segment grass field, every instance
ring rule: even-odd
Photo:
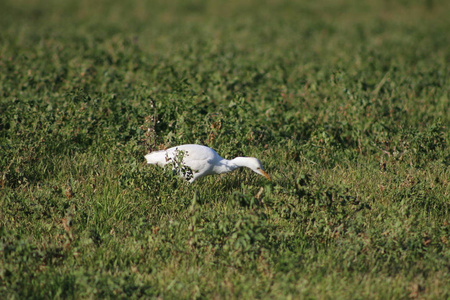
[[[149,1],[1,0],[0,5],[0,299],[98,299],[103,298],[222,299],[450,299],[450,34],[450,2],[443,0],[377,1],[328,0],[310,1],[267,0],[193,1]],[[161,168],[146,165],[143,157],[148,151],[185,143],[199,143],[213,147],[224,157],[257,156],[273,179],[272,183],[245,168],[226,175],[205,177],[190,185]]]

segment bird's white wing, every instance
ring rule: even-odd
[[[189,145],[183,145],[171,148],[167,150],[170,158],[175,157],[178,153],[182,152],[183,158],[183,164],[189,167],[196,173],[196,177],[206,175],[210,173],[216,162],[220,161],[222,159],[216,152],[216,151],[208,147],[200,145]]]
[[[184,152],[184,157],[186,162],[189,161],[209,161],[217,159],[219,156],[216,152],[216,151],[208,147],[200,145],[186,144],[188,145],[183,145],[171,148],[167,151],[173,152],[177,151],[181,151]]]
[[[220,170],[215,170],[222,165],[223,159],[218,155],[216,151],[206,146],[200,145],[188,144],[174,147],[161,151],[157,151],[150,153],[145,156],[149,164],[156,164],[160,166],[164,166],[168,164],[173,164],[173,169],[179,171],[182,177],[184,177],[191,182],[200,177],[207,175],[218,173],[224,173]],[[186,175],[190,173],[181,166],[188,166],[191,172],[191,175]]]

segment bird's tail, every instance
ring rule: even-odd
[[[162,150],[163,151],[158,151],[152,152],[146,155],[145,156],[146,159],[148,164],[156,164],[162,166],[163,166],[167,163],[166,158],[166,151]]]

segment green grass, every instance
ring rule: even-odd
[[[82,298],[271,299],[450,299],[450,144],[450,25],[448,1],[331,1],[142,1],[77,1],[5,0],[0,2],[0,299]],[[245,155],[259,157],[274,181],[270,182],[248,170],[201,179],[190,185],[165,170],[146,165],[143,156],[150,150],[185,143],[208,144],[226,158]]]

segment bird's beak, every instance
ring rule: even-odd
[[[267,173],[263,170],[262,169],[258,169],[264,177],[266,177],[269,181],[273,181],[272,180],[269,174]]]

